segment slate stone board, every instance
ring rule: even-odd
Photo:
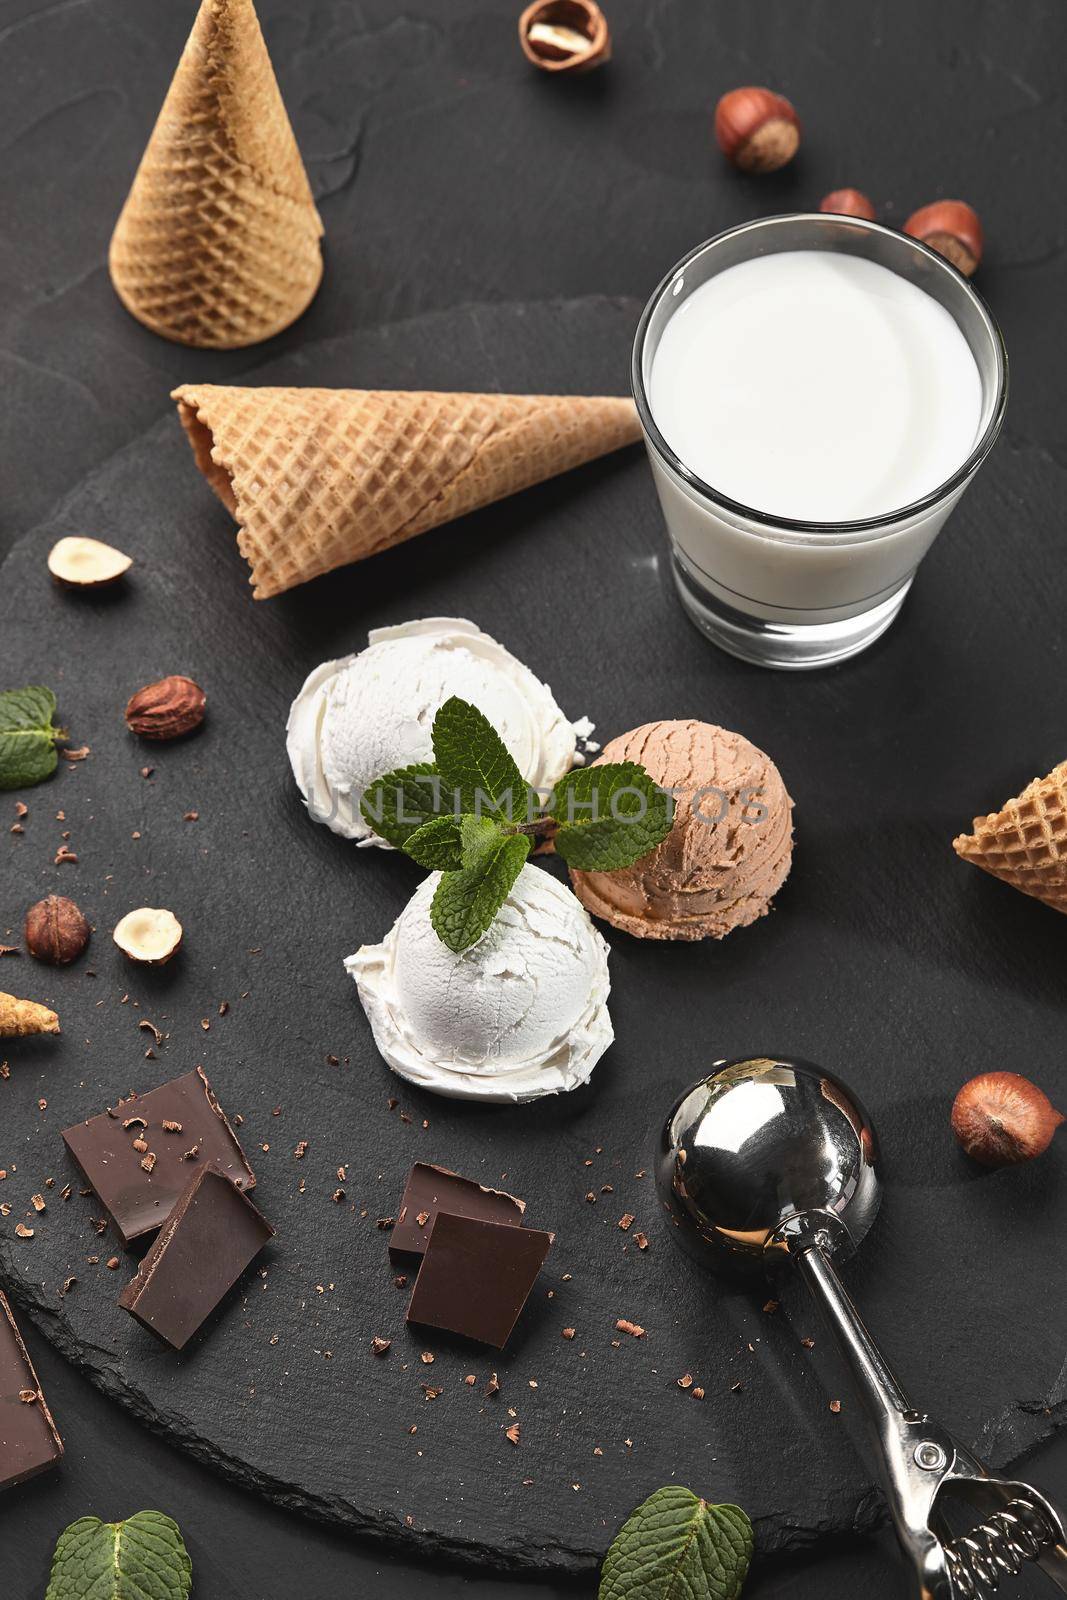
[[[679,1090],[721,1056],[780,1049],[821,1059],[856,1087],[882,1132],[889,1172],[882,1215],[847,1281],[907,1387],[996,1464],[1015,1456],[1064,1420],[1067,1326],[1060,1284],[1063,1151],[1021,1170],[978,1175],[959,1158],[946,1126],[949,1097],[970,1072],[1003,1064],[1060,1088],[1067,922],[956,862],[948,843],[958,827],[1064,756],[1061,696],[1050,691],[1044,641],[1057,635],[1055,519],[1065,472],[1048,456],[1027,467],[1030,512],[1018,509],[1019,458],[1002,446],[927,563],[898,626],[860,661],[803,678],[761,672],[714,652],[682,618],[671,587],[658,508],[641,451],[629,450],[270,603],[254,604],[229,520],[197,473],[171,414],[102,467],[14,550],[0,573],[2,679],[53,683],[71,739],[93,755],[32,792],[23,836],[1,830],[0,937],[49,889],[74,895],[97,929],[88,958],[63,972],[5,959],[0,983],[59,1008],[62,1039],[3,1043],[11,1078],[0,1083],[0,1196],[14,1207],[0,1223],[0,1280],[56,1345],[116,1399],[176,1443],[280,1503],[372,1533],[490,1565],[588,1572],[633,1504],[670,1478],[750,1509],[764,1554],[872,1524],[882,1514],[869,1467],[850,1445],[851,1406],[832,1416],[814,1369],[825,1350],[812,1314],[789,1298],[796,1324],[705,1278],[672,1248],[659,1224],[647,1169],[662,1116]],[[441,612],[472,616],[548,680],[571,716],[591,715],[601,739],[656,716],[700,716],[741,730],[776,757],[798,806],[796,863],[773,916],[719,944],[651,946],[611,932],[615,1043],[587,1090],[530,1108],[464,1107],[400,1086],[378,1057],[341,958],[388,928],[420,876],[398,856],[357,850],[306,819],[285,764],[283,726],[289,701],[312,664],[363,645],[368,627]],[[135,1259],[108,1273],[114,1237],[98,1238],[58,1130],[132,1088],[145,1089],[202,1062],[230,1114],[236,1113],[278,1240],[202,1335],[177,1358],[115,1306]],[[259,370],[259,382],[623,391],[636,304],[590,301],[472,308],[315,343]],[[510,1349],[501,1357],[407,1330],[378,1218],[392,1212],[413,1159],[435,1160],[525,1196],[530,1224],[556,1229],[557,1245]],[[126,734],[121,709],[131,690],[166,672],[189,672],[208,690],[209,720],[191,741],[152,749]],[[55,590],[43,565],[51,541],[73,531],[109,537],[138,561],[124,590],[94,597]],[[187,927],[181,956],[159,972],[132,970],[109,942],[115,920],[138,903],[170,905]],[[1013,661],[993,655],[995,606],[1026,607]],[[30,1242],[13,1232],[48,1177],[56,1178]],[[627,1210],[652,1241],[643,1254],[616,1223]],[[1022,594],[1012,542],[1026,536],[1029,580]],[[641,1342],[614,1333],[617,1316],[649,1329]],[[64,829],[79,864],[52,865]],[[686,1370],[706,1389],[703,1403],[676,1387]],[[167,1031],[154,1061],[142,1018]],[[504,1438],[511,1407],[522,1425],[518,1449]],[[370,1355],[373,1335],[394,1339],[386,1360]],[[796,1332],[816,1334],[814,1358],[798,1346]]]

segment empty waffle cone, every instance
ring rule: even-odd
[[[323,228],[251,0],[204,0],[112,237],[109,258],[112,283],[127,309],[154,332],[177,342],[204,348],[238,348],[264,340],[288,326],[307,308],[321,281]]]
[[[959,857],[1061,912],[1067,913],[1067,760],[1045,777],[1033,780],[1019,796],[1008,801],[1001,811],[973,820],[973,834],[958,836],[952,844]]]
[[[638,439],[637,413],[630,399],[295,388],[251,388],[185,385],[172,393],[199,467],[239,525],[238,546],[251,567],[255,598],[267,598],[326,572],[377,553],[425,531]]]

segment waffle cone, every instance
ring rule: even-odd
[[[112,237],[109,258],[112,283],[127,309],[154,332],[177,342],[204,348],[238,348],[264,340],[289,325],[306,309],[320,283],[322,225],[251,0],[204,0]]]
[[[1059,911],[1067,914],[1067,762],[1063,762],[1044,778],[1034,779],[1019,796],[1008,801],[1001,811],[974,820],[972,835],[961,835],[952,842],[958,856]]]
[[[629,399],[296,388],[252,388],[186,385],[173,392],[199,467],[238,523],[238,546],[251,567],[255,598],[267,598],[335,568],[377,553],[425,531],[638,439],[637,411]]]

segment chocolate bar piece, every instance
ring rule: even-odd
[[[442,1167],[424,1163],[415,1163],[408,1176],[398,1215],[389,1240],[390,1254],[423,1254],[438,1211],[521,1227],[526,1203],[510,1194],[485,1187]]]
[[[64,1447],[42,1393],[36,1373],[16,1325],[6,1297],[0,1291],[0,1490],[17,1485],[58,1464],[64,1454]]]
[[[62,1138],[126,1244],[159,1228],[167,1219],[177,1199],[198,1169],[214,1168],[242,1189],[252,1189],[256,1179],[239,1143],[201,1067],[142,1095],[119,1101],[116,1107],[65,1130]]]
[[[453,1332],[502,1349],[509,1337],[552,1244],[554,1234],[440,1211],[434,1222],[407,1313],[407,1320]]]
[[[119,1303],[173,1348],[182,1349],[276,1231],[250,1200],[230,1180],[205,1166],[197,1172],[177,1201],[136,1275],[120,1294]]]

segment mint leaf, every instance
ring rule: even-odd
[[[709,1504],[678,1484],[658,1489],[631,1514],[612,1542],[603,1565],[598,1600],[737,1600],[755,1547],[752,1526],[746,1514],[737,1506]]]
[[[52,724],[57,702],[54,693],[45,686],[30,686],[25,688],[0,693],[0,791],[29,787],[52,775],[57,766],[56,739],[66,736]]]
[[[472,868],[478,865],[487,851],[493,849],[500,838],[505,837],[499,824],[488,818],[471,815],[464,815],[459,819],[462,856],[461,865],[465,868]]]
[[[192,1565],[177,1524],[159,1511],[145,1510],[122,1522],[105,1524],[96,1517],[84,1517],[67,1526],[57,1541],[46,1600],[188,1600],[192,1579]]]
[[[439,816],[425,823],[408,836],[403,845],[404,851],[420,865],[430,870],[451,871],[463,868],[464,862],[460,824],[469,819],[447,816]],[[500,832],[494,825],[489,824],[495,834]]]
[[[556,787],[548,812],[560,825],[555,837],[555,849],[571,866],[581,870],[610,871],[629,866],[653,850],[669,834],[673,819],[673,798],[654,783],[640,763],[626,762],[579,768],[565,775]]]
[[[477,941],[491,925],[528,856],[531,842],[527,835],[503,835],[498,833],[498,842],[481,851],[475,865],[458,871],[444,873],[435,892],[431,907],[431,923],[438,936],[449,949],[459,953]]]
[[[421,763],[391,771],[368,786],[360,800],[360,810],[364,820],[372,830],[397,848],[403,849],[408,838],[426,822],[447,809],[442,803],[442,787],[433,763]]]
[[[499,735],[488,720],[474,705],[452,696],[436,713],[432,733],[434,755],[445,791],[453,801],[451,809],[465,813],[482,814],[495,811],[510,821],[522,822],[528,819],[530,791],[517,766]]]

